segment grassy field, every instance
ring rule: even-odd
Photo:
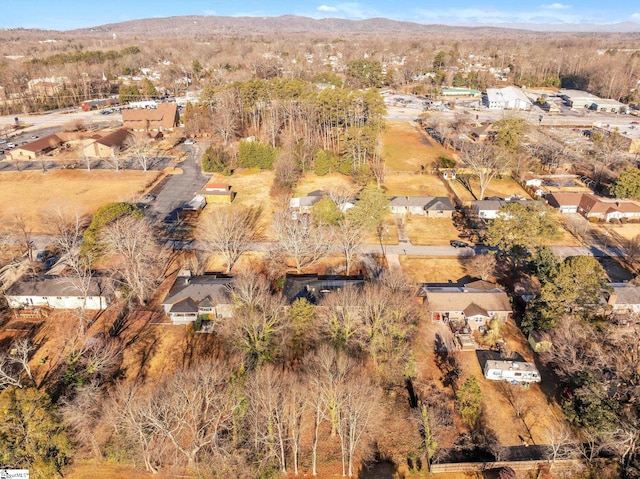
[[[407,216],[405,224],[405,228],[412,244],[417,245],[435,246],[448,245],[451,239],[458,239],[459,232],[454,226],[451,219],[441,218],[427,218],[419,216]]]
[[[319,176],[313,173],[305,173],[299,181],[295,190],[294,196],[303,196],[313,191],[318,190],[330,191],[332,189],[344,189],[353,193],[357,190],[357,186],[353,184],[352,179],[348,176],[343,175],[338,173],[330,174],[323,176]]]
[[[467,260],[464,258],[413,256],[406,256],[402,255],[400,259],[401,266],[405,276],[410,282],[421,283],[427,282],[444,283],[451,281],[455,282],[467,275],[466,264]]]
[[[447,150],[420,130],[419,125],[407,122],[387,122],[387,128],[383,135],[383,145],[382,156],[385,160],[387,171],[420,171],[421,165],[430,170],[434,161],[443,155],[452,158],[453,152]]]
[[[440,176],[428,174],[423,175],[417,174],[387,174],[385,179],[384,186],[386,187],[388,196],[448,196],[449,192],[446,187],[443,180]]]
[[[3,206],[2,211],[2,223],[9,226],[16,215],[21,215],[34,234],[43,234],[48,232],[42,221],[42,216],[49,208],[62,207],[70,211],[76,211],[82,215],[91,215],[101,206],[112,201],[131,201],[139,197],[160,174],[157,172],[97,170],[90,171],[78,170],[56,170],[43,173],[38,171],[6,172],[0,173],[0,202]]]

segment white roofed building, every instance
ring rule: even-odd
[[[488,88],[485,102],[489,109],[502,109],[525,110],[531,110],[533,105],[531,101],[527,96],[522,89],[511,86],[501,88]]]

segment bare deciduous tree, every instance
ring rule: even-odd
[[[165,251],[156,243],[154,231],[149,223],[145,219],[127,216],[108,224],[104,229],[101,238],[107,252],[115,255],[114,271],[122,276],[124,284],[129,288],[132,297],[136,299],[140,304],[144,304],[148,296],[152,292],[157,280],[161,277],[165,267]]]
[[[351,267],[357,255],[366,234],[366,230],[362,225],[351,220],[347,216],[335,226],[331,227],[331,235],[336,246],[345,257],[346,275],[350,275]]]
[[[300,215],[296,218],[292,217],[290,212],[284,211],[275,214],[273,226],[277,241],[274,254],[291,258],[294,262],[296,271],[299,275],[304,268],[311,266],[321,260],[330,250],[330,246],[326,229],[315,225],[310,215]]]
[[[253,242],[259,238],[259,220],[262,213],[261,208],[249,208],[241,206],[232,206],[223,208],[217,208],[207,217],[200,234],[203,243],[207,251],[223,255],[226,265],[226,272],[229,273],[242,254],[250,250]]]
[[[486,281],[494,275],[497,264],[495,255],[486,253],[488,254],[481,254],[473,256],[469,261],[467,265],[467,269],[471,275],[478,277],[484,281]]]
[[[485,193],[492,180],[508,167],[509,163],[508,157],[486,142],[481,144],[467,144],[460,152],[460,156],[467,166],[473,170],[479,181],[479,190],[478,200],[484,199]]]
[[[152,140],[147,134],[138,134],[136,135],[131,135],[127,141],[127,146],[134,159],[146,173],[153,163],[152,144]]]

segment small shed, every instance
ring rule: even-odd
[[[210,183],[212,182],[206,184],[204,188],[200,192],[197,196],[201,196],[205,198],[207,203],[231,203],[235,197],[235,193],[231,191],[231,186],[226,184],[216,183]]]
[[[532,348],[534,352],[539,353],[544,352],[550,350],[553,346],[552,342],[548,338],[545,334],[539,331],[532,331],[528,337],[528,341]]]

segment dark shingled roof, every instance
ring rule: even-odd
[[[54,296],[67,297],[81,297],[85,295],[76,285],[73,277],[54,277],[46,276],[39,278],[30,278],[21,280],[12,285],[5,293],[8,296],[33,296],[50,297]],[[104,296],[110,293],[111,280],[105,278],[100,278],[92,277],[87,296]]]
[[[327,291],[332,291],[341,289],[350,286],[361,287],[364,283],[364,276],[360,275],[343,276],[337,275],[328,275],[306,274],[299,275],[291,274],[287,274],[283,288],[283,295],[290,304],[297,299],[303,298],[314,304],[318,302]]]
[[[233,281],[232,277],[219,274],[213,275],[204,275],[187,277],[183,276],[178,276],[162,304],[170,304],[174,305],[184,299],[189,298],[195,302],[198,303],[208,298],[210,300],[222,299],[226,300],[229,296],[229,287]]]

